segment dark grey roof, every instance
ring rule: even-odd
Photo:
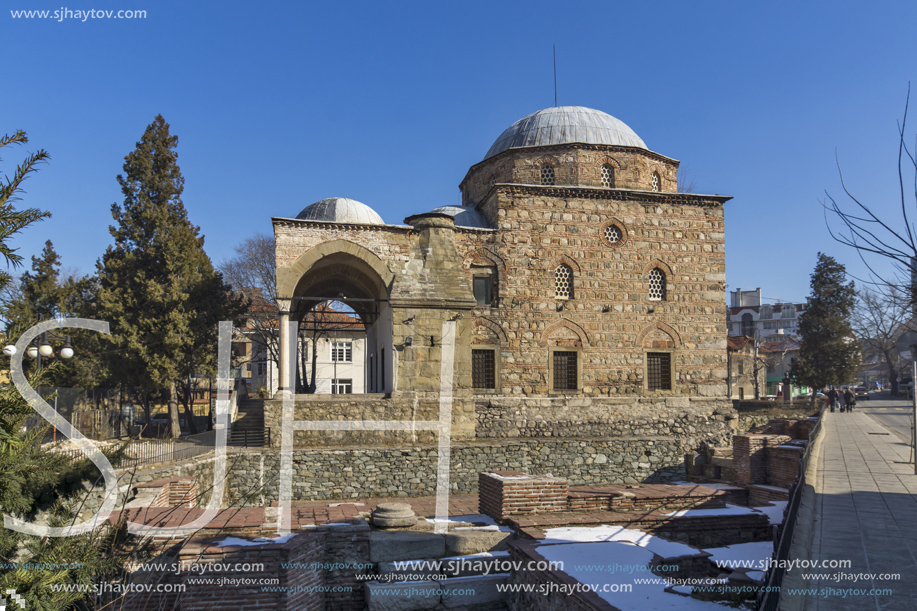
[[[385,225],[383,219],[367,205],[352,199],[336,197],[321,200],[306,207],[297,215],[295,219],[367,225]]]
[[[475,228],[490,228],[490,226],[485,218],[477,211],[470,208],[458,206],[443,206],[430,211],[434,213],[446,214],[453,217],[456,226]]]
[[[490,148],[483,159],[487,159],[507,150],[513,148],[571,143],[587,143],[637,147],[647,149],[645,144],[630,127],[616,118],[601,111],[579,106],[564,106],[543,109],[521,119],[505,130]]]

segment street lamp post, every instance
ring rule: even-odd
[[[58,354],[61,358],[68,359],[74,357],[74,351],[70,342],[70,336],[60,336],[51,332],[47,332],[40,334],[36,339],[26,350],[26,354],[31,358],[36,359],[37,369],[41,368],[42,357],[47,358],[51,357],[56,353],[50,341],[64,341],[64,346],[60,348]],[[11,344],[4,347],[3,353],[8,356],[13,356],[16,352],[16,346]],[[53,428],[53,441],[56,441],[56,435],[57,429]],[[55,396],[55,412],[57,408],[57,399]]]

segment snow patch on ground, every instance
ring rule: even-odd
[[[675,558],[700,554],[702,550],[680,543],[668,541],[635,529],[627,529],[621,526],[606,525],[595,527],[566,527],[549,529],[545,530],[545,539],[541,541],[542,545],[576,542],[619,542],[637,546],[647,549],[663,558]]]
[[[694,509],[682,510],[664,514],[670,517],[710,517],[736,515],[744,515],[756,513],[754,509],[751,508],[727,504],[725,508],[711,509]]]
[[[539,547],[538,551],[546,560],[565,563],[563,571],[581,583],[596,587],[596,594],[613,606],[622,611],[662,611],[667,610],[690,611],[722,611],[726,605],[699,600],[664,591],[669,584],[661,579],[659,584],[640,584],[632,583],[633,578],[610,579],[610,573],[596,572],[595,565],[647,565],[653,560],[653,552],[628,543],[603,541],[596,543],[574,543],[551,545]],[[633,585],[630,592],[619,591],[615,592],[601,591],[604,584],[609,590],[624,585]],[[636,574],[641,578],[649,577],[649,572]]]
[[[706,551],[712,554],[711,561],[719,563],[726,563],[730,562],[741,563],[748,563],[745,568],[755,568],[760,569],[766,567],[769,563],[774,551],[774,543],[769,541],[767,542],[754,542],[738,544],[717,548],[707,548]],[[752,562],[755,566],[749,566]]]
[[[251,540],[234,537],[227,537],[220,541],[216,541],[212,544],[217,547],[240,546],[246,547],[251,546],[258,546],[272,544],[282,544],[287,542],[298,534],[296,533],[289,533],[291,534],[282,535],[272,538],[258,538]]]

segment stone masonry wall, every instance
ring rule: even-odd
[[[488,235],[486,249],[504,271],[497,290],[499,297],[496,306],[475,308],[472,343],[499,343],[499,382],[495,394],[545,396],[554,392],[549,376],[550,347],[565,347],[580,350],[581,388],[558,394],[595,396],[641,395],[726,397],[725,263],[722,203],[676,194],[630,193],[613,190],[587,190],[503,184],[488,197],[486,212],[499,231]],[[651,392],[646,389],[645,352],[661,350],[672,353],[673,390]],[[562,262],[572,269],[574,298],[556,299],[554,272]],[[648,273],[656,266],[666,274],[666,300],[649,300]],[[482,249],[481,238],[470,232],[456,232],[457,249],[469,256]],[[604,238],[604,228],[610,223],[618,225],[625,237],[614,245]]]
[[[123,503],[134,496],[138,486],[161,480],[170,480],[177,478],[193,477],[195,481],[196,491],[195,503],[199,506],[205,506],[209,503],[213,486],[214,455],[213,452],[184,461],[126,469],[115,470],[118,480],[118,494],[116,508],[120,508]],[[79,515],[79,519],[87,519],[99,511],[104,495],[104,483],[100,482],[99,486],[92,488],[87,483],[87,496]]]
[[[474,433],[479,438],[604,437],[659,435],[676,435],[697,442],[704,441],[710,446],[728,445],[735,422],[735,413],[728,401],[681,397],[605,398],[588,398],[552,399],[496,397],[478,397],[476,403],[477,426]]]
[[[471,493],[477,491],[478,474],[483,471],[521,471],[535,475],[551,474],[568,480],[571,485],[607,483],[659,483],[684,479],[684,455],[690,449],[686,439],[662,436],[648,436],[639,438],[599,439],[522,439],[453,443],[451,447],[450,488],[452,493]],[[435,493],[437,446],[402,446],[386,448],[361,447],[297,449],[293,451],[293,498],[302,500],[397,496],[426,496]],[[228,494],[234,498],[259,490],[263,483],[263,503],[278,501],[279,450],[243,450],[231,455],[228,477]]]
[[[674,193],[677,189],[677,176],[678,162],[648,151],[634,148],[602,145],[574,144],[570,145],[531,147],[507,151],[473,166],[461,184],[463,206],[473,206],[483,201],[494,184],[507,183],[541,185],[540,167],[547,162],[555,166],[555,185],[602,187],[601,167],[608,163],[614,170],[614,188],[652,190],[652,172],[657,172],[661,179],[661,191]]]
[[[439,393],[412,392],[408,393],[392,393],[390,397],[379,394],[361,395],[296,395],[294,417],[296,421],[359,420],[375,420],[426,421],[439,419],[440,399]],[[368,445],[437,444],[436,433],[429,431],[295,431],[294,436],[294,447],[316,447],[360,444]],[[452,439],[473,438],[475,422],[474,405],[472,397],[459,394],[452,401]],[[271,442],[274,447],[280,447],[282,424],[282,400],[265,401],[264,417],[266,426],[271,429]]]

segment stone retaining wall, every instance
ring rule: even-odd
[[[450,488],[451,493],[470,493],[478,491],[478,473],[485,471],[521,471],[534,474],[548,474],[565,479],[572,485],[607,483],[659,483],[684,479],[684,456],[694,440],[656,437],[605,439],[529,439],[466,443],[453,443],[451,447]],[[297,449],[293,451],[293,500],[308,500],[400,496],[427,496],[435,493],[437,450],[436,446],[403,446],[391,448],[327,448]],[[259,449],[230,454],[228,481],[229,495],[234,498],[256,491],[266,504],[278,500],[279,450]]]
[[[192,502],[197,506],[206,506],[209,502],[213,486],[214,455],[213,452],[184,461],[140,468],[120,469],[114,471],[118,477],[118,495],[115,507],[117,509],[134,496],[138,488],[160,480],[170,480],[189,477],[194,478],[196,488],[193,502],[190,496],[182,502],[186,506]],[[100,481],[98,486],[94,488],[89,483],[85,484],[87,491],[87,496],[79,515],[80,520],[89,518],[99,511],[105,491],[104,482]]]

